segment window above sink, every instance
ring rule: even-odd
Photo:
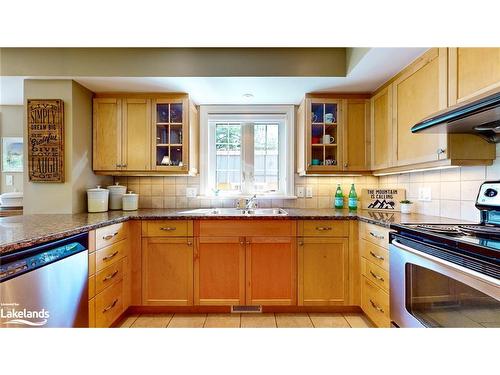
[[[201,195],[213,197],[240,197],[256,194],[261,198],[268,196],[287,198],[293,197],[294,141],[293,125],[294,121],[294,106],[201,106],[200,131],[200,159]]]

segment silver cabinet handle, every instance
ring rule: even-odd
[[[119,252],[120,251],[115,251],[115,252],[107,256],[103,257],[102,261],[103,259],[103,261],[108,260],[116,256]]]
[[[106,276],[102,281],[105,282],[112,279],[113,278],[117,275],[119,271],[117,270],[114,271],[114,272]]]
[[[117,304],[118,300],[119,299],[115,299],[111,304],[102,310],[103,313],[105,313],[111,309]]]
[[[373,237],[379,239],[384,239],[385,237],[385,236],[375,233],[371,231],[368,233]]]
[[[332,227],[316,227],[316,230],[321,231],[327,231],[332,230]]]
[[[374,302],[372,302],[374,301],[370,299],[370,302],[373,308],[374,308],[378,311],[382,313],[384,313],[384,310]]]
[[[370,255],[375,258],[381,260],[385,260],[385,258],[376,254],[371,251],[370,250]]]
[[[370,274],[373,275],[371,276],[378,280],[383,282],[384,280],[384,278],[376,274],[370,270]]]
[[[176,229],[176,227],[161,227],[160,230],[165,231],[175,231]]]
[[[114,232],[116,233],[106,235],[102,237],[105,240],[109,240],[114,237],[118,234],[118,232]]]

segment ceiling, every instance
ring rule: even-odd
[[[188,92],[196,104],[299,104],[305,93],[326,91],[343,92],[372,92],[400,70],[424,52],[428,48],[371,48],[356,57],[355,64],[350,64],[346,77],[4,77],[0,77],[0,104],[9,105],[23,104],[23,82],[24,78],[41,79],[47,78],[54,79],[73,79],[94,92],[156,92],[161,91]],[[244,94],[252,94],[250,98]]]

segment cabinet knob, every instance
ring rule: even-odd
[[[190,241],[188,241],[187,244],[188,246],[192,246],[194,244]]]
[[[249,245],[252,243],[250,241],[246,241],[246,244]]]
[[[299,246],[303,246],[304,244],[304,242],[302,241],[300,241],[298,242]]]
[[[244,241],[240,241],[240,245],[244,245],[246,243]]]
[[[344,167],[348,167],[348,163],[346,163],[348,162],[344,163]]]
[[[442,148],[438,148],[437,150],[437,154],[440,155],[445,153],[446,151],[446,149]]]

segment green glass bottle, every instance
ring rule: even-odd
[[[336,191],[334,203],[334,207],[337,209],[342,209],[344,204],[344,198],[342,190],[340,186],[340,184],[339,183]]]
[[[349,210],[357,210],[357,204],[358,200],[356,191],[355,190],[354,184],[352,184],[351,187],[348,198],[348,206]]]

